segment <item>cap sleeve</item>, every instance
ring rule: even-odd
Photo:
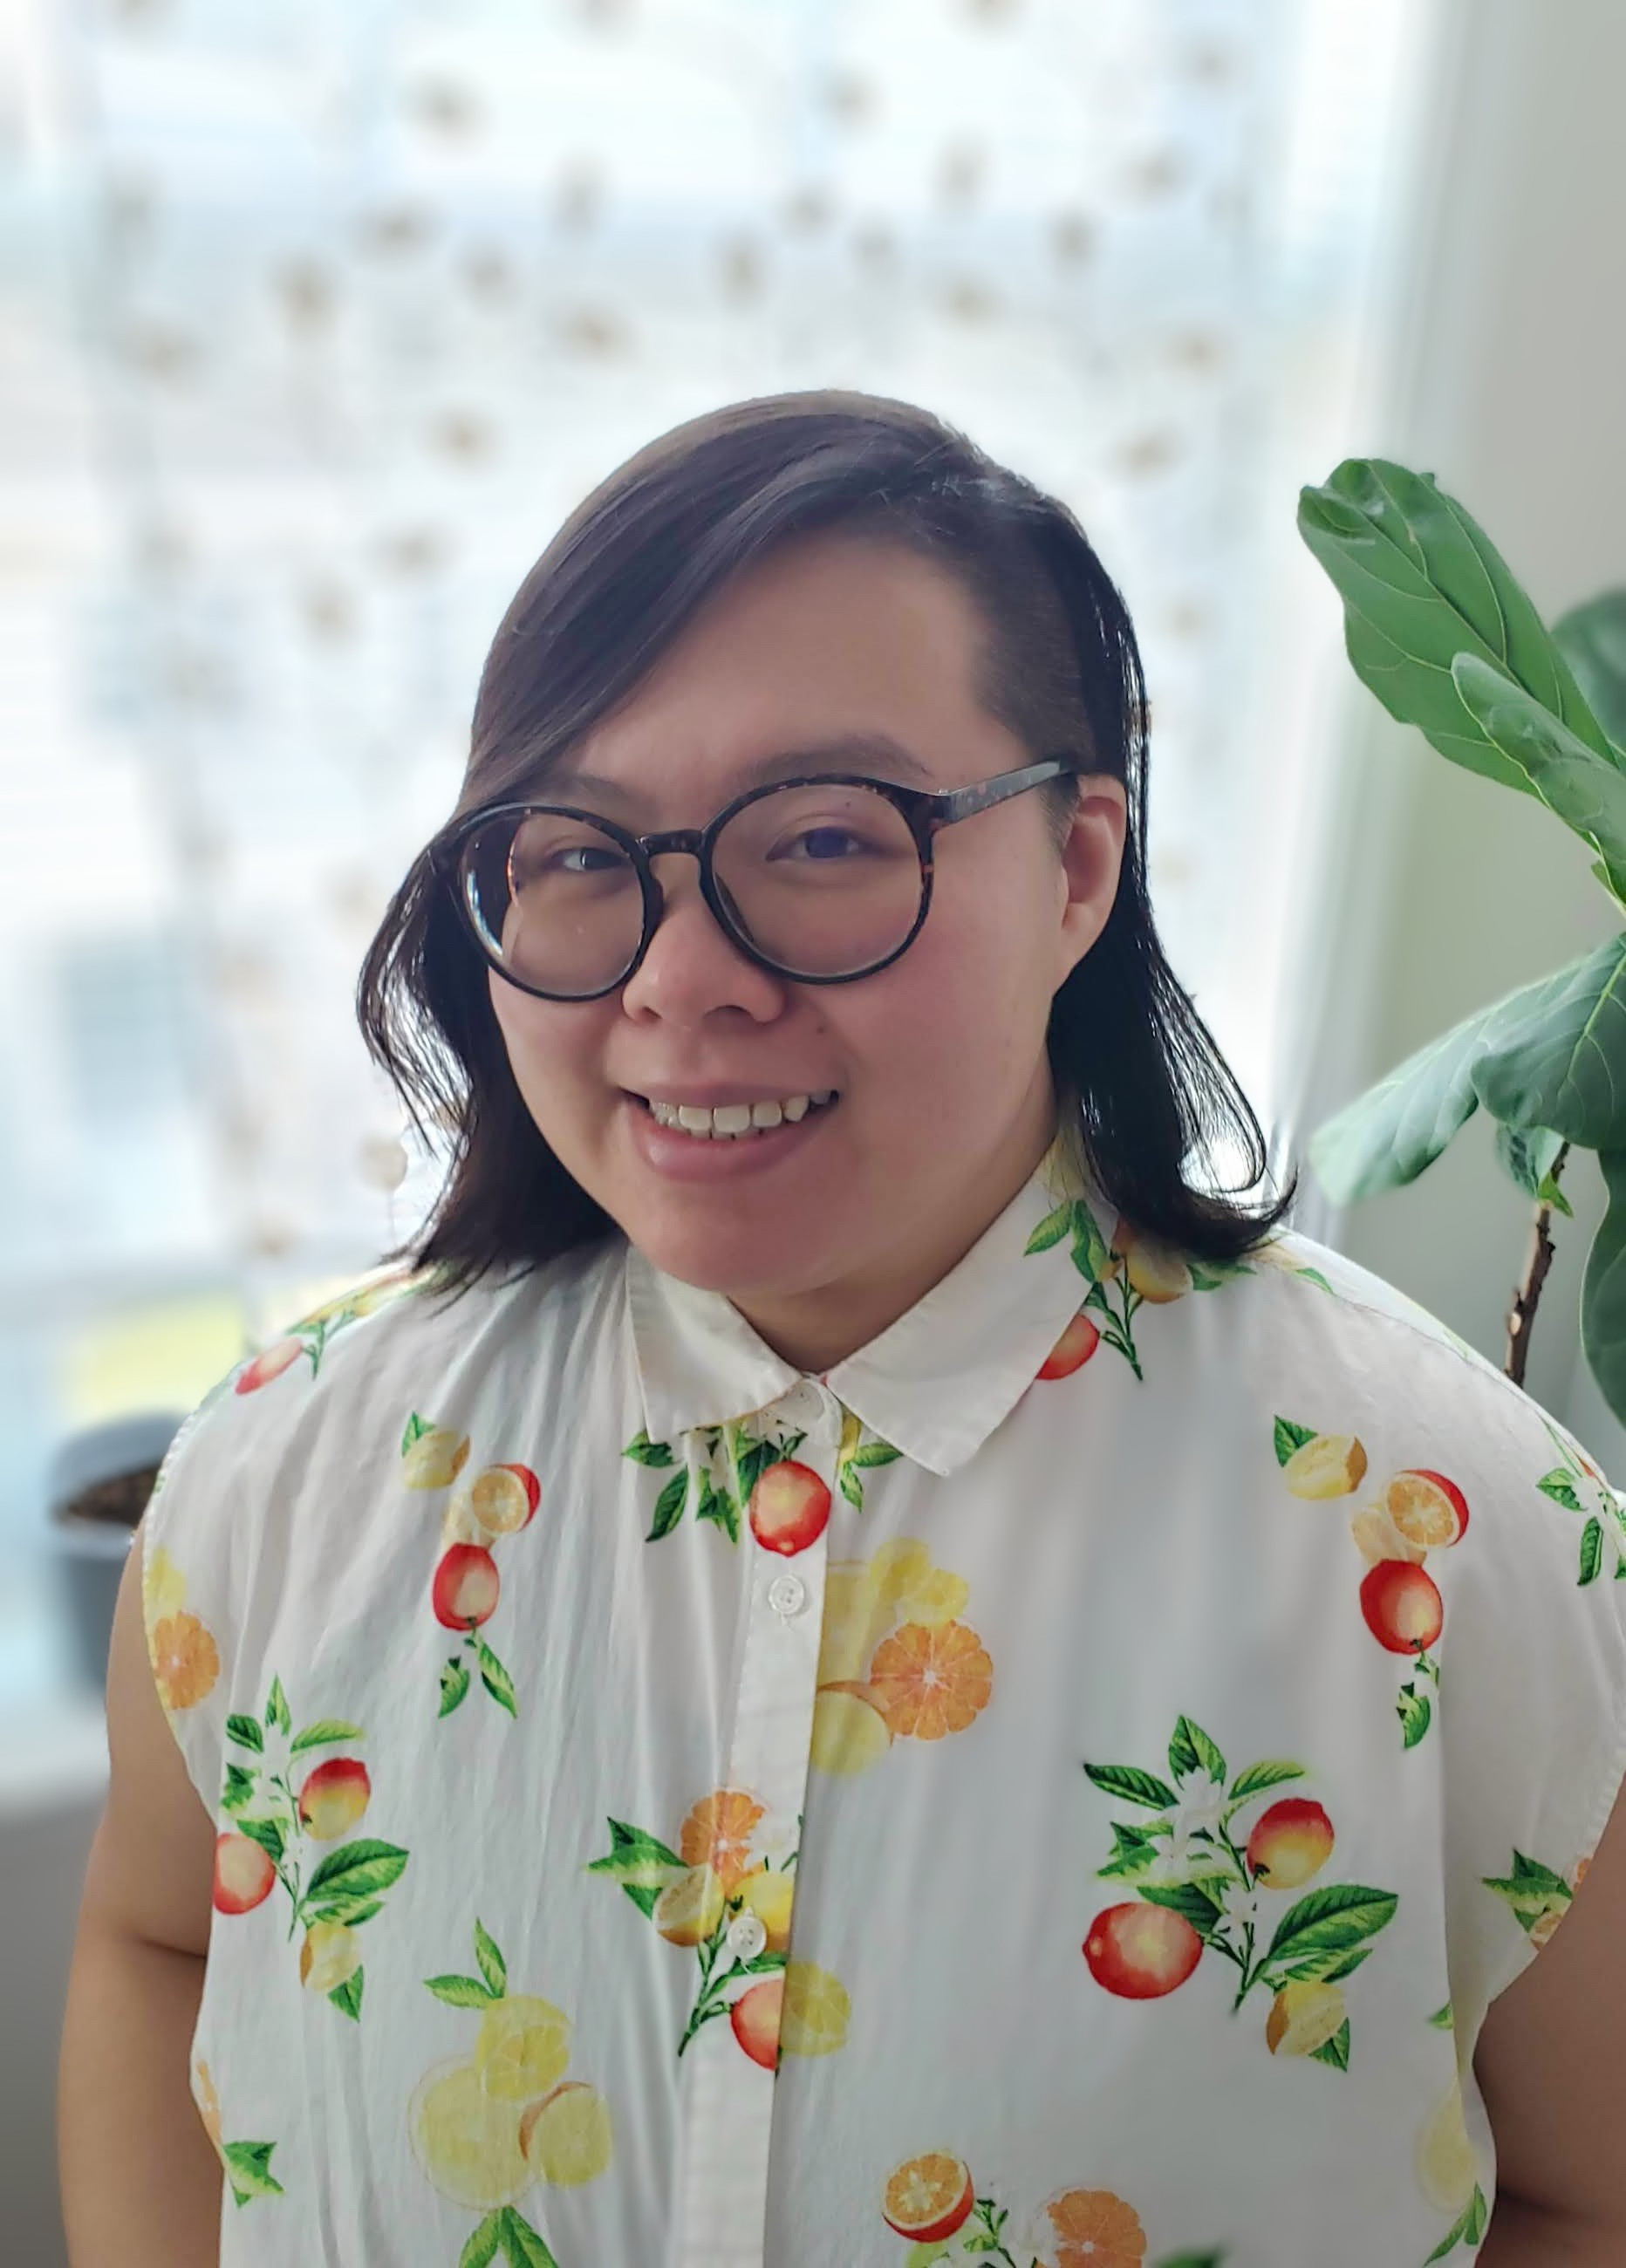
[[[1561,1924],[1609,1816],[1626,1771],[1626,1515],[1595,1459],[1523,1390],[1487,1366],[1474,1366],[1464,1402],[1476,1434],[1467,1463],[1477,1481],[1468,1527],[1451,1552],[1439,1705],[1445,1768],[1445,1844],[1449,1968],[1459,2047],[1468,2053],[1489,2003],[1520,1973]]]
[[[232,1664],[241,1625],[241,1538],[246,1507],[243,1489],[243,1449],[233,1395],[230,1380],[216,1388],[183,1424],[163,1462],[142,1525],[142,1589],[146,1645],[158,1693],[193,1784],[212,1817],[221,1793]]]

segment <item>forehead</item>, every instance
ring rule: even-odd
[[[549,793],[581,782],[644,802],[676,794],[722,797],[761,777],[784,777],[806,757],[808,770],[858,769],[929,784],[956,784],[1009,756],[1014,740],[982,706],[975,689],[986,636],[975,603],[953,573],[898,544],[843,535],[804,539],[742,574],[706,605],[630,696],[592,729],[548,777]]]

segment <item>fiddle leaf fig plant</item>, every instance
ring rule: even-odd
[[[1300,497],[1299,528],[1344,601],[1347,652],[1357,674],[1397,720],[1416,725],[1441,755],[1541,804],[1592,849],[1593,875],[1626,925],[1626,590],[1610,590],[1548,627],[1480,526],[1428,476],[1381,460],[1350,460]],[[1531,1319],[1552,1256],[1551,1212],[1573,1213],[1557,1182],[1571,1146],[1596,1152],[1609,1201],[1584,1269],[1580,1329],[1585,1356],[1611,1410],[1626,1423],[1626,930],[1578,961],[1506,996],[1428,1043],[1312,1134],[1307,1155],[1319,1181],[1335,1203],[1350,1203],[1416,1179],[1482,1106],[1497,1122],[1496,1156],[1535,1205],[1530,1255],[1508,1317],[1507,1374],[1523,1382]]]

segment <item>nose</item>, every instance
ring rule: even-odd
[[[734,1010],[758,1022],[770,1021],[784,1011],[787,991],[784,982],[748,960],[718,924],[701,891],[697,855],[686,846],[651,853],[651,862],[661,887],[662,902],[657,925],[641,964],[622,988],[622,1010],[634,1018],[651,1018],[683,1026],[698,1025],[716,1012]]]

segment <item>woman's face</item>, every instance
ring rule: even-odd
[[[559,1160],[660,1270],[729,1295],[784,1351],[812,1367],[817,1344],[850,1338],[840,1316],[879,1329],[959,1257],[1034,1169],[1055,1128],[1044,1035],[1052,995],[1103,927],[1115,893],[1124,833],[1125,793],[1109,776],[1085,782],[1068,843],[1058,855],[1038,790],[945,828],[936,839],[934,896],[923,930],[898,961],[850,984],[802,986],[757,968],[734,948],[705,907],[692,857],[658,859],[666,911],[641,966],[617,994],[580,1004],[548,1003],[491,976],[491,998],[524,1102]],[[539,791],[645,832],[703,826],[726,803],[798,752],[825,751],[797,770],[855,771],[927,788],[955,788],[1033,762],[1033,754],[980,705],[973,688],[984,632],[974,602],[953,577],[903,548],[834,534],[797,542],[718,594],[621,707],[588,733]],[[657,1123],[650,1101],[697,1107],[783,1102],[829,1094],[796,1123],[739,1139],[703,1139]]]

